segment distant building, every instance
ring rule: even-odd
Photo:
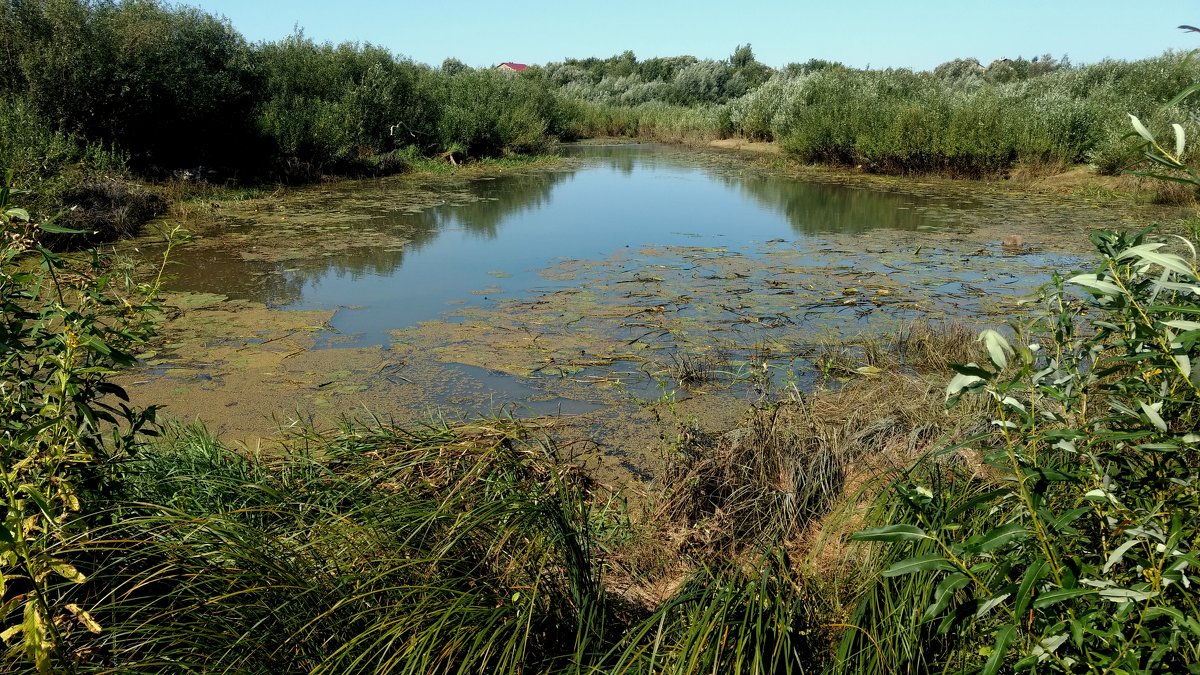
[[[529,66],[525,64],[512,62],[505,62],[497,65],[495,70],[507,72],[520,72],[526,70]]]

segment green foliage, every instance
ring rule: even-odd
[[[436,117],[439,106],[430,80],[437,77],[432,71],[395,58],[386,50],[372,46],[316,44],[299,32],[283,41],[261,45],[256,55],[265,78],[257,113],[259,128],[282,157],[319,170],[351,171],[359,164],[411,145],[422,150],[434,150]]]
[[[75,0],[46,0],[6,4],[1,10],[16,49],[13,90],[23,91],[35,108],[57,129],[116,145],[131,153],[140,165],[156,167],[228,162],[229,153],[245,151],[256,82],[248,46],[229,24],[195,8],[162,6],[156,2],[83,2]]]
[[[581,483],[543,446],[525,440],[518,426],[500,421],[469,436],[439,427],[408,432],[362,427],[333,438],[295,439],[295,454],[273,461],[248,457],[223,447],[201,430],[177,429],[160,448],[130,467],[114,524],[77,543],[92,560],[93,577],[104,589],[68,589],[74,599],[104,622],[106,633],[96,637],[80,635],[77,648],[101,654],[87,668],[153,669],[155,664],[172,663],[174,668],[247,672],[521,672],[565,664],[604,638],[606,611],[594,564],[591,505]],[[322,459],[303,450],[312,442]]]
[[[54,671],[65,657],[63,633],[77,626],[92,632],[100,628],[85,610],[63,601],[54,587],[56,578],[83,585],[86,577],[77,567],[79,561],[63,552],[65,540],[88,533],[97,501],[110,497],[118,466],[135,449],[137,437],[154,418],[154,409],[136,410],[125,404],[125,392],[108,380],[116,368],[133,363],[132,349],[151,334],[147,316],[158,285],[124,286],[96,255],[87,266],[74,265],[36,243],[34,229],[57,234],[72,234],[68,229],[50,223],[32,224],[26,211],[12,204],[12,173],[6,172],[0,186],[0,366],[0,580],[2,638],[41,672]]]
[[[558,100],[549,89],[536,80],[492,70],[463,71],[442,82],[439,99],[444,102],[444,109],[437,128],[438,149],[445,151],[456,145],[472,156],[494,156],[505,152],[530,153],[545,150],[549,135],[562,129]]]
[[[331,435],[295,437],[284,455],[254,458],[223,447],[201,428],[172,428],[153,452],[144,453],[128,466],[107,525],[68,542],[67,550],[85,561],[92,580],[86,585],[58,585],[64,601],[85,609],[105,627],[100,635],[74,630],[67,640],[73,652],[91,657],[75,665],[80,672],[147,671],[184,668],[196,671],[349,673],[538,672],[575,673],[812,672],[829,652],[817,585],[778,550],[746,564],[716,559],[697,571],[654,612],[632,608],[600,582],[606,551],[631,528],[601,490],[518,423],[493,421],[463,429],[352,427]]]
[[[891,524],[859,532],[858,540],[891,542],[896,552],[887,559],[878,591],[867,593],[856,620],[920,654],[920,668],[983,668],[983,672],[1183,672],[1200,658],[1199,606],[1189,577],[1196,567],[1197,526],[1193,515],[1199,507],[1200,376],[1191,365],[1200,354],[1200,294],[1194,249],[1185,240],[1181,255],[1170,252],[1168,242],[1150,242],[1145,233],[1134,236],[1099,233],[1092,235],[1102,260],[1093,272],[1055,279],[1039,296],[1047,313],[1034,324],[1014,327],[1013,340],[989,329],[979,337],[989,353],[989,363],[960,365],[946,392],[951,404],[966,395],[981,395],[992,403],[993,430],[970,444],[987,466],[985,477],[938,484],[903,481],[887,496],[901,506],[890,513]],[[905,614],[881,615],[882,604],[898,600],[913,626],[904,638],[893,623]],[[869,655],[870,649],[858,635],[848,635],[843,650]],[[926,478],[946,472],[924,469]]]
[[[66,173],[65,184],[81,179],[61,169],[80,162],[88,179],[103,170],[91,162],[103,159],[103,148],[144,176],[159,177],[181,170],[204,177],[311,178],[323,173],[355,174],[396,172],[408,167],[413,153],[431,156],[459,146],[473,157],[539,150],[558,135],[570,133],[569,108],[562,104],[551,83],[540,73],[504,79],[489,71],[476,72],[450,59],[440,71],[418,65],[371,44],[316,44],[301,32],[279,41],[250,45],[225,21],[197,9],[154,1],[32,0],[0,4],[0,26],[7,38],[0,53],[0,90],[13,105],[0,112],[0,159],[21,170],[26,180]],[[65,187],[46,185],[38,190],[58,196]]]
[[[602,672],[619,673],[794,673],[819,672],[826,663],[828,632],[820,604],[813,600],[820,591],[788,559],[780,549],[741,568],[730,566],[704,567],[689,578],[682,588],[653,614],[628,630],[626,639],[619,646],[619,658]]]
[[[1160,58],[1129,64],[1108,62],[1080,69],[1059,69],[1031,80],[1017,78],[1006,84],[984,82],[971,61],[945,64],[932,74],[901,71],[858,71],[833,68],[802,77],[772,81],[735,104],[735,130],[753,137],[781,139],[785,149],[804,161],[847,163],[885,172],[932,171],[972,175],[1004,171],[1016,164],[1067,165],[1093,158],[1102,169],[1114,170],[1130,149],[1120,124],[1125,109],[1149,112],[1168,100],[1180,82],[1195,75],[1194,66],[1172,54]],[[1128,76],[1151,68],[1162,73],[1136,80]],[[1096,83],[1094,87],[1079,86],[1084,81]]]

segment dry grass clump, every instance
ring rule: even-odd
[[[870,501],[873,490],[932,447],[974,431],[979,425],[979,411],[968,404],[944,410],[944,384],[950,373],[949,364],[980,359],[979,347],[970,331],[959,324],[912,323],[893,334],[875,338],[860,338],[824,348],[823,357],[837,362],[836,371],[852,377],[805,395],[794,389],[786,397],[750,408],[740,426],[722,434],[687,433],[669,457],[659,480],[659,500],[650,506],[642,527],[611,563],[605,584],[614,581],[621,595],[651,607],[675,591],[694,567],[717,560],[742,561],[770,548],[780,548],[837,578],[833,570],[854,565],[842,542],[861,522],[860,507]]]
[[[981,357],[975,334],[969,327],[958,323],[933,323],[925,321],[914,321],[902,326],[894,332],[878,336],[862,336],[819,346],[814,361],[824,373],[835,376],[860,374],[863,367],[888,371],[931,374],[948,372],[951,364],[971,362]]]
[[[823,391],[811,396],[795,396],[768,406],[752,409],[741,426],[706,443],[697,443],[678,452],[668,466],[663,481],[664,490],[656,520],[673,524],[687,532],[679,543],[682,551],[734,553],[766,543],[797,539],[843,497],[849,484],[861,484],[863,467],[877,472],[887,466],[907,466],[907,461],[964,424],[962,414],[948,415],[942,411],[942,387],[915,376],[893,374],[855,380],[835,391]]]
[[[142,225],[166,211],[166,200],[131,182],[107,178],[82,182],[64,191],[60,199],[66,210],[59,219],[59,224],[86,232],[89,240],[110,241],[137,236]],[[77,241],[68,242],[64,240],[61,245],[73,244],[78,245]]]

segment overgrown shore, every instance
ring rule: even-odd
[[[0,165],[14,170],[18,187],[33,191],[25,203],[40,220],[59,212],[65,225],[97,233],[98,239],[122,237],[180,197],[217,187],[239,189],[316,180],[323,176],[370,176],[485,158],[545,152],[554,142],[597,137],[700,143],[729,138],[775,142],[792,159],[870,172],[974,177],[1052,173],[1086,162],[1105,175],[1118,173],[1137,152],[1122,121],[1132,112],[1156,130],[1178,120],[1191,133],[1192,103],[1163,106],[1199,75],[1195,61],[1177,53],[1135,62],[1108,61],[1080,66],[1052,57],[1005,59],[986,66],[968,58],[949,62],[930,72],[858,70],[814,59],[775,69],[758,62],[747,44],[723,61],[704,61],[686,56],[638,60],[632,53],[533,66],[518,74],[473,68],[451,59],[437,68],[419,64],[372,45],[315,43],[300,32],[277,41],[250,44],[225,20],[182,5],[40,0],[0,5],[0,28],[8,38],[0,59]]]

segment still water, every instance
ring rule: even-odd
[[[746,251],[769,242],[812,243],[830,237],[890,230],[897,247],[914,246],[918,240],[958,229],[978,204],[962,197],[909,194],[835,184],[806,182],[736,168],[729,158],[658,146],[627,146],[567,148],[579,164],[568,170],[520,174],[465,182],[441,197],[414,210],[411,195],[393,181],[357,182],[305,191],[266,212],[231,211],[225,228],[206,237],[203,245],[181,249],[174,260],[175,289],[214,292],[289,309],[338,309],[331,323],[337,332],[324,344],[351,345],[387,344],[393,330],[436,318],[461,307],[495,308],[500,300],[525,297],[578,283],[547,278],[546,269],[569,260],[604,260],[617,252],[676,247]]]
[[[593,415],[624,429],[654,401],[685,399],[715,415],[739,410],[728,401],[759,400],[780,385],[806,387],[826,374],[820,364],[829,344],[858,336],[903,331],[910,322],[960,322],[972,329],[1000,326],[1025,312],[1016,302],[1055,272],[1086,267],[1089,229],[1140,226],[1147,213],[983,183],[854,177],[813,171],[795,179],[736,154],[649,145],[571,147],[558,169],[497,170],[495,177],[410,176],[312,186],[240,202],[221,202],[194,229],[194,240],[174,252],[169,288],[197,293],[178,301],[204,310],[180,310],[134,385],[150,402],[168,401],[170,415],[202,418],[237,436],[262,433],[265,418],[302,419],[313,410],[333,416],[368,411],[405,420],[429,411],[467,419],[505,409],[521,415]]]

